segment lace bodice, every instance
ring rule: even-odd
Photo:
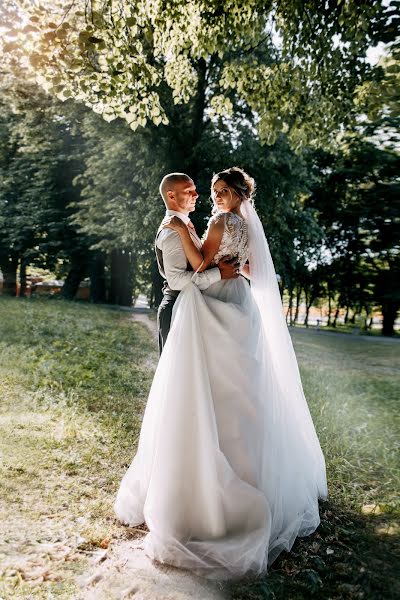
[[[224,219],[224,231],[220,246],[213,260],[212,264],[216,266],[222,257],[238,257],[241,267],[245,264],[248,258],[248,235],[247,222],[240,216],[230,212],[224,213],[220,212],[210,218],[208,225],[208,229],[212,223],[217,223],[220,219]]]

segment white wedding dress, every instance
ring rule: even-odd
[[[225,579],[263,572],[282,550],[289,550],[296,537],[311,534],[319,524],[318,497],[326,497],[325,462],[302,390],[296,380],[296,402],[286,384],[289,374],[279,382],[274,367],[273,350],[250,285],[244,277],[230,280],[220,280],[201,293],[193,282],[185,287],[175,302],[172,326],[155,374],[144,415],[137,454],[121,482],[115,504],[116,514],[122,522],[133,526],[146,522],[149,532],[145,539],[145,551],[152,559],[188,569],[205,577]],[[225,231],[215,262],[227,255],[238,256],[243,265],[250,254],[247,221],[231,212],[212,217],[225,219]]]

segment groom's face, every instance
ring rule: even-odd
[[[172,192],[173,196],[175,202],[178,207],[179,212],[189,213],[195,210],[196,201],[198,197],[195,184],[192,180],[189,180],[176,183]]]

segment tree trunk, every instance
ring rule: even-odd
[[[87,269],[87,264],[85,259],[80,255],[72,257],[70,270],[64,283],[63,287],[61,291],[61,297],[67,300],[72,300],[74,299],[79,288],[79,285],[83,278],[85,277]]]
[[[111,251],[111,269],[110,284],[108,300],[109,304],[115,304],[123,306],[131,306],[132,304],[133,281],[134,277],[133,270],[133,263],[129,252],[127,251],[115,249]]]
[[[105,255],[101,252],[93,252],[89,264],[90,290],[90,301],[94,303],[102,303],[106,302],[106,290],[105,267]]]
[[[118,305],[132,307],[133,299],[134,277],[134,258],[129,251],[120,251],[120,261],[119,296],[119,300]]]
[[[337,319],[339,315],[340,310],[339,306],[338,306],[335,312],[335,314],[334,319],[332,323],[332,327],[334,327],[335,328],[337,323]]]
[[[312,304],[315,299],[313,296],[310,296],[308,303],[306,303],[306,314],[304,322],[304,324],[307,328],[308,326],[308,324],[309,312],[311,308]]]
[[[19,278],[20,282],[19,293],[19,297],[26,297],[27,284],[26,275],[27,262],[25,258],[21,256],[20,269]]]
[[[12,256],[7,258],[2,259],[0,266],[3,276],[3,294],[9,296],[16,296],[17,288],[17,276],[18,256]]]
[[[364,331],[368,331],[369,327],[369,323],[370,317],[369,309],[367,307],[363,307],[365,310],[365,315],[363,329]]]
[[[129,251],[129,276],[127,279],[127,296],[129,292],[130,298],[130,307],[135,303],[137,294],[137,269],[138,271],[137,262],[137,254]]]
[[[308,305],[306,305],[306,313],[304,321],[303,325],[304,324],[307,328],[308,326],[308,321],[310,306]]]
[[[302,289],[301,286],[298,286],[296,290],[296,304],[294,320],[294,324],[296,324],[298,322],[299,310],[300,306]]]
[[[394,336],[394,326],[398,311],[400,307],[400,303],[396,301],[388,301],[382,304],[382,308],[383,320],[382,335],[387,336]]]
[[[204,128],[204,115],[206,103],[207,73],[207,64],[205,59],[201,58],[196,62],[197,80],[197,88],[193,106],[193,113],[190,150],[187,171],[194,181],[198,179],[200,163],[199,160],[199,154],[197,150],[197,146],[203,134]]]
[[[292,313],[293,309],[293,288],[290,288],[289,293],[289,305],[288,309],[289,321],[289,325],[292,326],[293,324],[293,317]]]
[[[306,314],[303,323],[306,327],[308,327],[308,323],[309,309],[311,305],[309,292],[308,290],[308,286],[304,288],[305,299],[306,309]]]
[[[347,324],[349,316],[349,306],[346,306],[346,311],[344,321],[345,324]]]
[[[330,294],[328,294],[328,320],[327,325],[329,326],[331,325],[331,321],[332,303],[332,298]]]
[[[110,254],[110,279],[109,284],[108,295],[107,300],[109,304],[117,304],[118,302],[118,251],[114,249]]]

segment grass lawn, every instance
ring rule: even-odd
[[[114,519],[112,505],[119,482],[132,458],[138,436],[141,418],[157,357],[155,344],[143,324],[132,322],[131,315],[93,306],[52,300],[20,300],[0,298],[0,451],[2,456],[0,490],[0,598],[73,599],[79,594],[74,580],[96,550],[107,547],[110,540],[127,535]],[[321,505],[322,524],[314,536],[297,541],[291,553],[280,557],[264,580],[247,580],[229,586],[233,600],[294,599],[387,599],[400,597],[396,573],[399,569],[399,541],[397,493],[399,489],[398,441],[399,437],[398,399],[400,386],[399,344],[370,339],[291,330],[301,368],[305,390],[327,461],[330,499]]]
[[[59,301],[0,299],[0,450],[2,457],[0,492],[0,561],[3,565],[0,587],[0,598],[76,598],[75,576],[86,564],[94,549],[106,547],[110,539],[125,533],[114,519],[112,505],[118,483],[133,455],[156,356],[155,346],[144,325],[132,322],[128,315],[85,304],[73,304]]]
[[[328,331],[347,334],[367,336],[381,337],[381,328],[377,328],[369,329],[365,330],[361,324],[356,324],[356,325],[349,323],[346,324],[338,323],[336,327],[324,325],[319,326],[312,324],[308,326],[308,330],[313,331],[317,330]],[[307,328],[303,323],[298,323],[294,326],[298,329]],[[394,338],[400,338],[400,332],[397,328],[394,333]]]

